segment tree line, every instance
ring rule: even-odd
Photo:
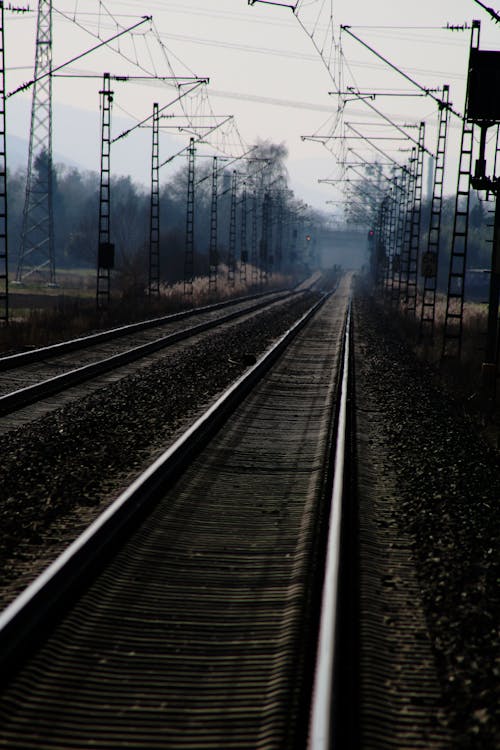
[[[56,269],[95,268],[98,242],[99,174],[62,165],[54,165],[51,171]],[[289,238],[304,206],[289,189],[286,165],[287,148],[283,145],[260,140],[252,151],[252,160],[224,170],[224,160],[219,161],[221,173],[218,179],[218,253],[221,263],[225,260],[228,250],[232,175],[234,169],[246,169],[237,178],[239,204],[244,186],[248,189],[247,214],[252,209],[251,196],[255,189],[258,203],[257,229],[260,240],[262,232],[262,203],[266,193],[273,194],[275,226],[279,209],[285,235]],[[111,240],[116,246],[116,269],[129,278],[131,284],[143,284],[147,276],[151,195],[149,189],[136,183],[128,176],[111,178],[110,195]],[[160,245],[162,282],[173,283],[183,278],[188,168],[186,163],[160,187]],[[200,159],[196,162],[195,181],[195,220],[194,225],[195,275],[206,275],[212,200],[212,159]],[[14,273],[19,256],[26,183],[25,171],[18,170],[8,175],[8,222],[10,269]],[[42,172],[44,159],[37,160],[34,168]],[[250,242],[251,222],[247,226],[248,243]],[[314,220],[321,223],[322,217],[316,212]],[[239,227],[242,218],[238,212]]]

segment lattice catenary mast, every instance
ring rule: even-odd
[[[236,208],[237,186],[237,173],[234,169],[232,176],[231,189],[230,215],[229,234],[229,246],[227,263],[228,267],[228,274],[227,278],[229,287],[234,287],[235,283],[236,255]]]
[[[186,225],[185,244],[184,283],[184,295],[192,300],[193,294],[194,268],[194,196],[194,192],[195,184],[194,180],[195,174],[195,139],[190,137],[190,144],[188,150],[188,174],[187,197]]]
[[[110,162],[111,140],[111,111],[113,99],[113,91],[111,91],[111,79],[109,73],[104,73],[102,90],[100,91],[102,116],[101,123],[101,148],[99,210],[97,281],[97,291],[96,296],[97,308],[109,306],[110,300],[111,272],[114,266],[114,246],[111,242],[110,211]]]
[[[246,285],[247,277],[247,263],[248,259],[247,238],[247,190],[246,181],[244,181],[242,186],[241,209],[241,220],[240,243],[240,282]]]
[[[153,107],[152,148],[151,182],[150,223],[149,271],[148,278],[148,291],[149,297],[159,297],[160,293],[160,203],[159,180],[159,104],[154,102]]]
[[[7,190],[6,137],[5,96],[5,59],[4,36],[4,2],[0,0],[0,320],[7,324],[9,319],[8,276],[7,205]]]
[[[52,0],[39,0],[38,7],[35,70],[32,105],[28,165],[19,257],[16,275],[16,282],[21,283],[32,274],[42,272],[51,286],[56,285],[53,220],[52,192],[53,188],[52,137]]]
[[[218,256],[218,159],[215,155],[213,158],[212,181],[211,213],[210,224],[209,257],[209,289],[210,293],[215,294],[217,290]]]

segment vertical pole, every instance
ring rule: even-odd
[[[293,214],[291,219],[292,223],[292,235],[291,240],[290,261],[291,265],[295,267],[297,265],[298,255],[298,247],[297,249],[298,241],[298,221],[297,214]]]
[[[425,140],[425,123],[421,121],[419,129],[419,142],[417,152],[413,209],[412,213],[410,245],[407,281],[407,311],[415,317],[416,313],[418,290],[418,275],[420,248],[421,210],[422,198],[423,163]]]
[[[395,272],[394,267],[396,237],[397,207],[397,178],[394,179],[395,187],[389,195],[388,198],[389,207],[388,212],[388,229],[387,233],[388,239],[388,248],[385,281],[384,295],[390,298],[394,281]]]
[[[232,176],[231,193],[230,214],[229,237],[229,242],[228,259],[227,263],[228,267],[228,274],[227,278],[229,287],[234,287],[235,283],[236,248],[236,201],[237,179],[237,172],[233,171]]]
[[[9,319],[8,258],[8,236],[7,213],[7,166],[6,143],[6,117],[5,94],[5,53],[4,44],[5,40],[4,27],[4,2],[0,0],[0,119],[0,320],[8,325]]]
[[[246,285],[247,277],[247,263],[248,259],[247,240],[247,191],[246,182],[243,183],[241,202],[241,236],[240,259],[240,280],[241,284]]]
[[[399,197],[398,216],[396,231],[395,246],[395,254],[393,260],[393,279],[391,293],[391,304],[399,305],[399,297],[401,282],[401,270],[405,225],[406,209],[408,170],[402,166],[401,172],[401,176]]]
[[[153,103],[153,112],[152,145],[151,180],[150,227],[149,262],[148,290],[149,298],[160,297],[160,204],[159,181],[159,108],[158,103]]]
[[[278,193],[277,202],[277,218],[276,239],[275,262],[276,270],[281,272],[283,249],[283,202],[281,193]]]
[[[449,85],[444,85],[443,90],[443,99],[439,106],[439,112],[438,135],[433,179],[427,249],[422,258],[422,273],[424,281],[420,325],[420,338],[428,331],[431,339],[434,332],[435,310],[440,242],[443,193],[448,121],[449,123]]]
[[[254,186],[252,194],[252,224],[251,247],[252,280],[252,285],[257,285],[259,276],[258,273],[258,218],[257,213],[258,209],[257,190]]]
[[[186,224],[185,245],[184,282],[184,294],[192,303],[193,295],[194,267],[194,184],[195,162],[195,153],[194,138],[191,138],[188,153],[188,173],[187,196]]]
[[[218,257],[218,245],[217,241],[218,227],[218,217],[217,213],[218,205],[218,161],[217,157],[213,157],[212,182],[212,193],[211,208],[210,231],[209,254],[209,292],[215,296],[217,289]]]
[[[38,0],[35,70],[34,77],[36,81],[33,88],[28,164],[19,256],[16,275],[16,283],[21,284],[30,275],[48,271],[48,286],[56,286],[53,218],[52,104],[52,0]]]
[[[110,301],[111,270],[114,266],[114,246],[110,240],[110,163],[111,137],[111,107],[113,100],[113,93],[110,88],[110,73],[104,73],[102,90],[100,91],[102,116],[101,123],[101,152],[100,175],[99,212],[98,241],[97,286],[96,301],[98,308],[109,306]]]
[[[403,299],[403,303],[406,304],[408,297],[408,282],[410,270],[410,254],[412,235],[415,195],[416,174],[417,166],[417,153],[414,146],[411,151],[406,210],[404,236],[402,258],[401,283],[399,292]]]
[[[483,387],[486,393],[491,399],[495,399],[496,389],[498,350],[498,314],[500,294],[500,203],[497,190],[500,186],[497,184],[495,194],[496,203],[495,208],[493,242],[490,279],[487,330],[485,353],[485,361],[482,366],[482,377]]]
[[[272,275],[275,259],[272,251],[273,245],[273,233],[274,211],[274,201],[272,191],[269,189],[268,196],[268,215],[267,230],[268,234],[267,239],[267,251],[265,272],[266,276],[265,281],[268,282],[268,275]]]
[[[469,213],[470,203],[472,160],[474,145],[474,123],[468,121],[464,117],[462,127],[460,153],[451,248],[450,256],[442,354],[442,360],[460,359],[462,343],[463,315],[465,296],[465,282],[467,262],[468,246]],[[480,25],[479,21],[473,21],[472,26],[470,50],[479,48]]]
[[[374,245],[375,255],[373,261],[373,276],[376,288],[380,287],[384,277],[385,265],[387,261],[386,254],[386,234],[387,212],[387,197],[381,201],[375,233],[375,241]]]
[[[268,249],[270,214],[269,206],[270,198],[269,192],[265,192],[262,207],[262,221],[259,264],[259,281],[261,285],[267,282],[268,254]]]

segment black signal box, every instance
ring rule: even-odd
[[[490,51],[471,49],[469,61],[468,88],[466,111],[466,119],[470,122],[481,124],[491,124],[500,123],[500,99],[498,95],[500,88],[500,51]]]

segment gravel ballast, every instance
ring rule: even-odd
[[[278,307],[184,345],[181,352],[168,352],[162,360],[134,375],[130,375],[81,400],[34,421],[28,426],[9,432],[1,437],[3,461],[0,470],[1,499],[0,504],[0,606],[5,606],[91,522],[95,516],[177,437],[248,365],[251,358],[260,354],[320,297],[315,293],[306,293]]]
[[[459,403],[439,385],[433,371],[417,360],[410,348],[399,336],[390,320],[373,301],[359,294],[356,305],[357,335],[361,343],[364,377],[360,387],[368,390],[370,398],[384,416],[377,427],[384,454],[380,463],[389,462],[396,477],[397,503],[394,517],[402,536],[409,539],[416,571],[420,596],[433,652],[446,716],[443,722],[454,732],[451,747],[487,750],[500,747],[499,717],[500,695],[500,595],[499,532],[500,464],[499,455],[483,438],[478,428]]]

